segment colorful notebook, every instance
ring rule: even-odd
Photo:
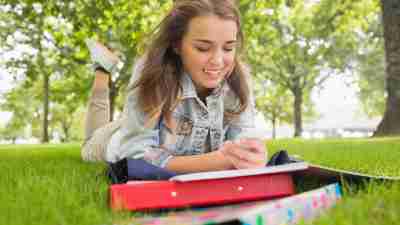
[[[168,213],[167,215],[151,214],[143,218],[137,218],[127,224],[138,225],[193,225],[228,224],[259,225],[268,225],[295,224],[302,220],[310,221],[322,213],[336,204],[341,197],[340,185],[336,183],[307,192],[276,200],[264,200],[216,207],[187,209],[182,211]]]

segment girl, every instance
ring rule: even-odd
[[[262,141],[254,138],[241,138],[241,133],[254,131],[254,105],[249,85],[250,76],[240,58],[243,42],[239,13],[233,0],[176,0],[172,9],[160,24],[145,54],[137,64],[128,89],[128,93],[122,117],[116,121],[109,123],[108,118],[109,105],[108,100],[108,84],[109,76],[118,60],[106,47],[99,47],[103,61],[98,58],[99,52],[91,51],[92,59],[98,64],[86,121],[86,139],[82,149],[83,160],[104,160],[110,162],[115,162],[125,158],[142,159],[152,164],[177,173],[185,173],[218,170],[264,167],[267,159],[266,149]]]

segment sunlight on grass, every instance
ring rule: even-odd
[[[378,138],[374,139],[339,139],[317,140],[305,140],[301,139],[279,140],[267,143],[267,145],[272,153],[281,149],[286,149],[291,154],[297,155],[309,162],[321,164],[327,166],[343,169],[353,170],[358,172],[369,173],[376,175],[396,176],[400,176],[400,166],[396,165],[400,163],[400,138]]]

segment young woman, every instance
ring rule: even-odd
[[[239,12],[233,0],[176,0],[171,10],[161,23],[154,34],[145,54],[137,64],[129,87],[124,111],[121,118],[114,122],[108,123],[108,81],[112,66],[119,60],[104,47],[100,48],[108,63],[95,61],[98,64],[86,121],[86,140],[81,152],[84,160],[104,160],[112,163],[125,158],[143,159],[152,164],[174,172],[181,173],[233,169],[265,167],[267,152],[262,141],[254,138],[241,138],[242,132],[251,132],[254,128],[254,105],[249,84],[250,76],[240,58],[243,42]],[[96,59],[95,52],[92,52],[92,58]]]

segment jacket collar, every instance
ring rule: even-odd
[[[198,97],[195,86],[191,77],[188,73],[184,72],[181,77],[180,82],[182,87],[182,91],[180,97],[181,98],[183,99],[188,98],[193,98]],[[211,95],[216,95],[220,94],[222,90],[228,86],[226,81],[224,81],[220,83],[217,88],[214,89],[211,93]]]

